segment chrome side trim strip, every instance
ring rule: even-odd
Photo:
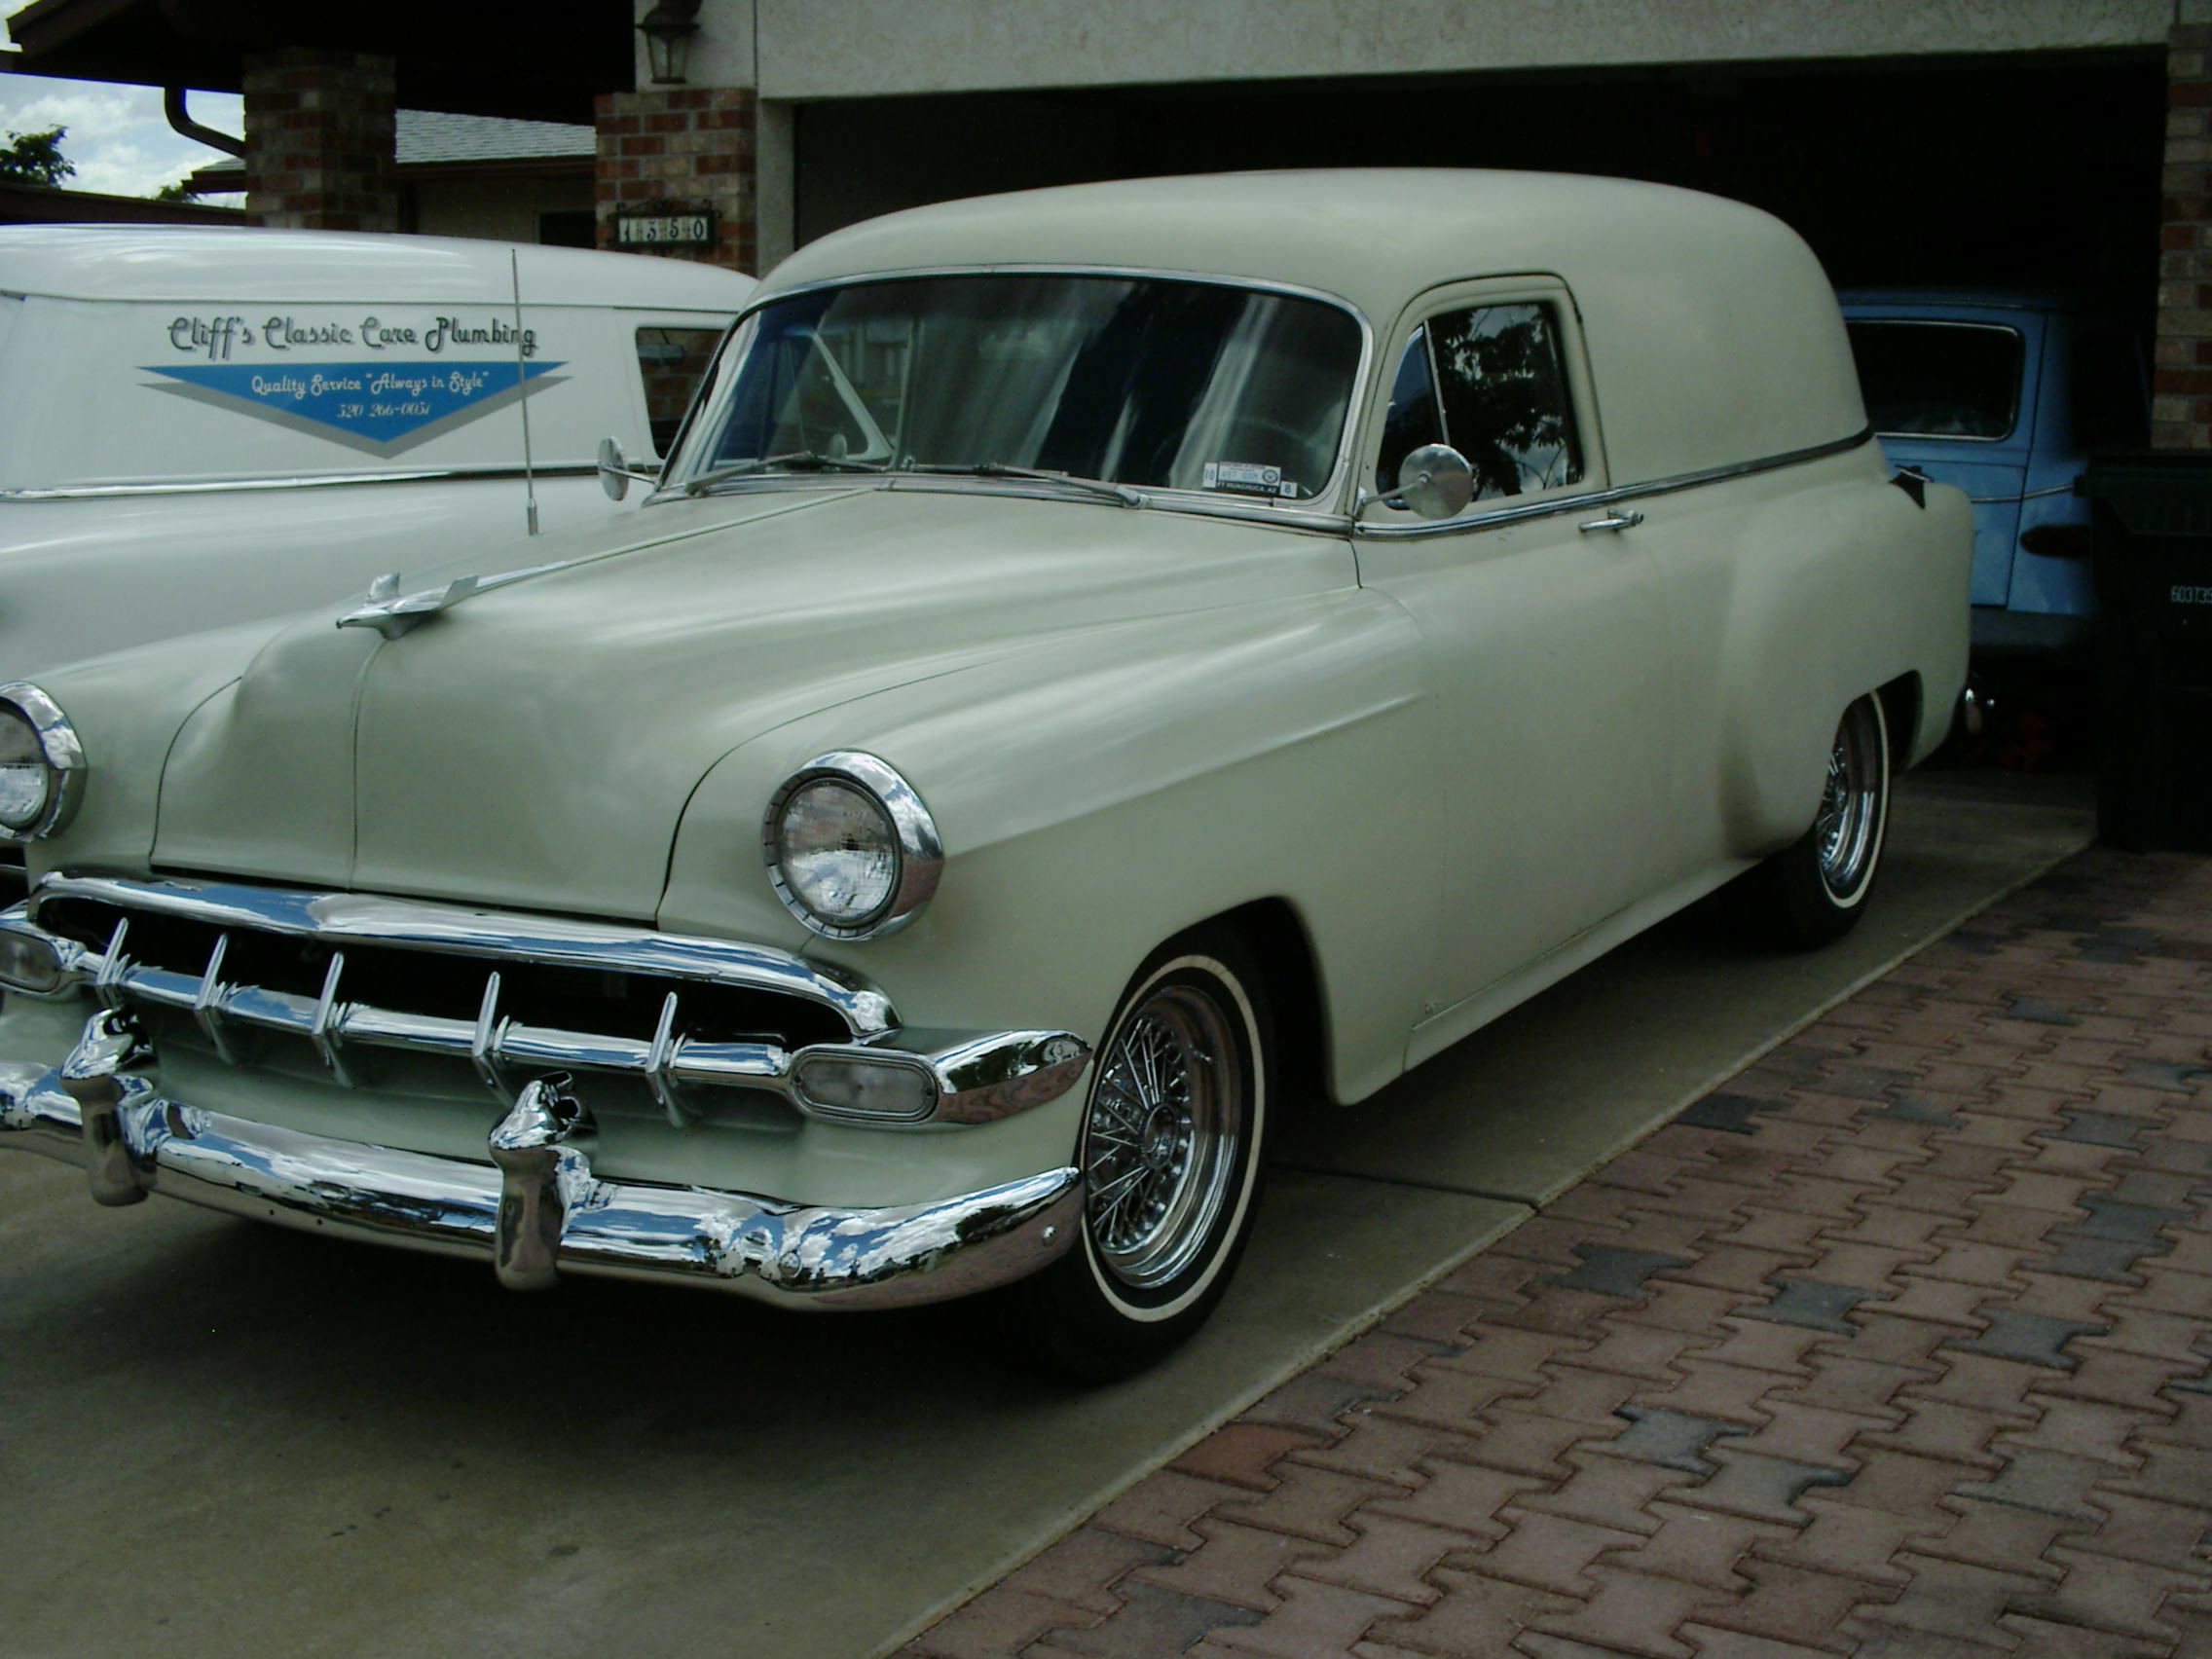
[[[1361,538],[1382,541],[1413,539],[1479,532],[1501,526],[1664,495],[1808,462],[1854,450],[1875,440],[1871,427],[1864,427],[1851,436],[1760,459],[1703,469],[1657,480],[1547,498],[1520,506],[1468,515],[1440,523],[1416,525],[1353,524],[1353,533]]]
[[[914,1306],[970,1294],[1030,1274],[1064,1251],[1075,1238],[1083,1193],[1080,1171],[1066,1166],[935,1202],[874,1208],[809,1206],[744,1193],[603,1180],[593,1173],[581,1138],[568,1140],[542,1091],[534,1102],[544,1114],[506,1120],[512,1170],[258,1124],[165,1097],[143,1085],[113,1108],[99,1155],[109,1178],[138,1197],[149,1191],[230,1213],[424,1250],[496,1260],[510,1282],[535,1285],[556,1272],[667,1279],[795,1308],[857,1309]],[[0,1061],[0,1150],[17,1148],[82,1164],[87,1159],[78,1104],[62,1090],[60,1072]],[[516,1212],[510,1239],[502,1246],[500,1203],[509,1181],[518,1181],[538,1203]]]
[[[223,480],[199,482],[159,482],[35,488],[0,489],[0,502],[91,499],[161,496],[226,494],[432,481],[492,481],[523,479],[523,468],[506,466],[481,466],[385,472]],[[572,463],[535,468],[535,477],[596,475],[596,464]]]

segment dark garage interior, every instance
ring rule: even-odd
[[[1838,284],[2107,287],[2148,313],[2156,288],[2164,82],[2162,54],[2151,51],[1809,65],[1785,61],[1733,68],[1486,75],[825,101],[799,107],[796,126],[798,240],[889,209],[987,192],[1121,176],[1309,166],[1500,166],[1602,173],[1679,184],[1750,202],[1785,217],[1809,239]]]

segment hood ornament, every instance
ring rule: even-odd
[[[402,595],[399,571],[385,572],[372,580],[363,605],[337,619],[337,628],[357,627],[372,629],[387,640],[397,639],[424,620],[473,595],[560,569],[580,561],[564,561],[506,571],[487,578],[467,573],[441,586]]]

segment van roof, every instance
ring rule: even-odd
[[[574,306],[734,312],[756,286],[752,277],[697,262],[468,239],[234,227],[102,225],[0,225],[0,292],[83,299],[211,303],[488,303],[512,301],[509,248],[517,255],[522,297],[533,306]]]
[[[1574,296],[1602,401],[1605,448],[1615,483],[1658,479],[1852,439],[1866,431],[1855,369],[1830,285],[1809,247],[1780,220],[1738,202],[1657,184],[1558,173],[1428,169],[1340,169],[1182,176],[1060,187],[909,209],[834,232],[799,250],[770,274],[761,292],[868,274],[1023,266],[1206,276],[1285,283],[1341,297],[1380,332],[1391,328],[1433,288],[1469,279],[1556,276]],[[1393,362],[1399,340],[1381,341]]]

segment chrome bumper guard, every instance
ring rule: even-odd
[[[1081,1208],[1081,1175],[1069,1166],[935,1202],[877,1208],[805,1206],[740,1193],[598,1179],[588,1160],[593,1122],[560,1075],[531,1082],[489,1137],[490,1165],[313,1135],[215,1113],[163,1095],[151,1075],[151,1051],[127,1012],[100,1010],[61,1067],[0,1061],[0,1148],[14,1146],[83,1164],[97,1202],[126,1205],[156,1192],[221,1211],[450,1254],[491,1256],[501,1282],[515,1289],[545,1288],[564,1271],[687,1282],[790,1306],[858,1309],[916,1305],[973,1293],[1034,1272],[1070,1246]]]

